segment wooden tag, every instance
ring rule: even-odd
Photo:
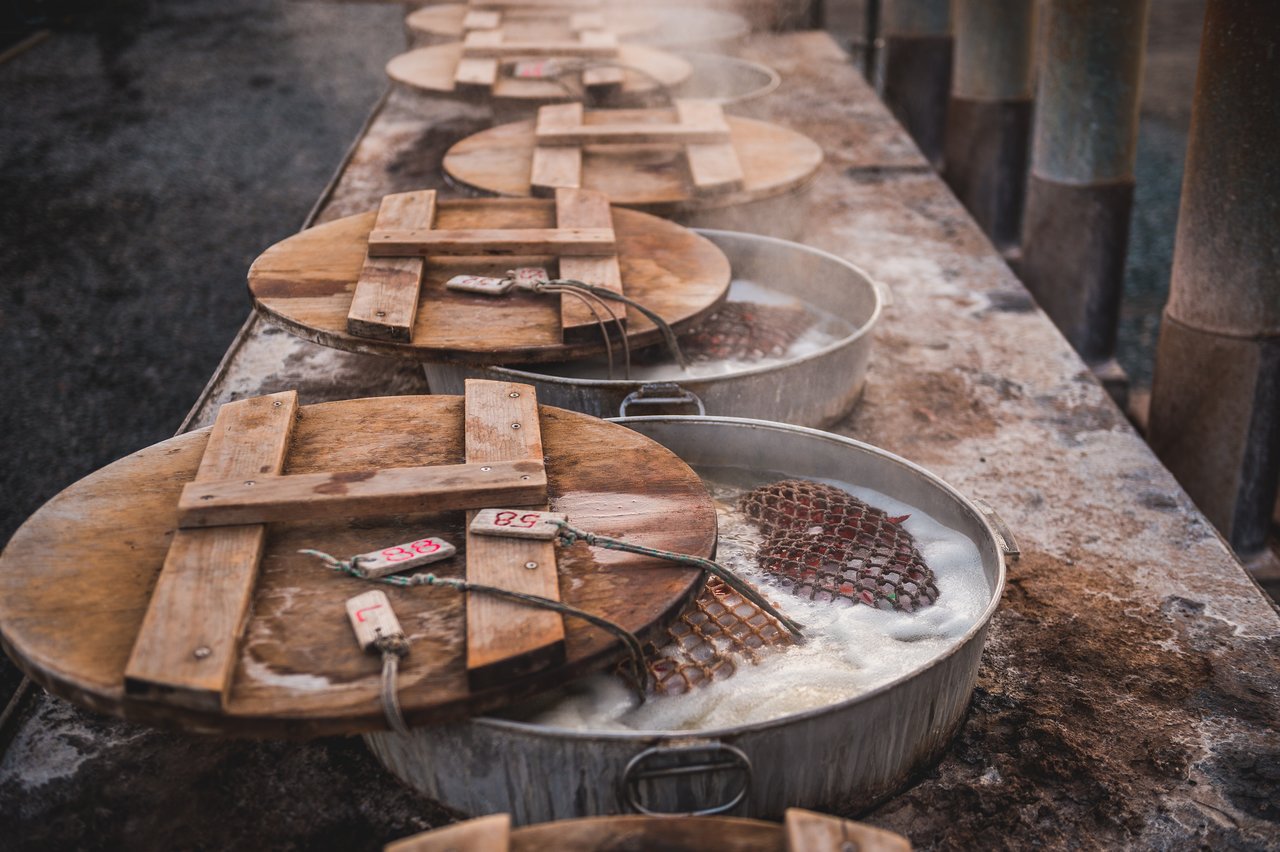
[[[379,590],[373,590],[351,598],[346,603],[347,613],[361,650],[368,651],[380,638],[391,637],[404,638],[404,634],[385,593]]]
[[[565,68],[564,64],[553,59],[544,59],[540,60],[525,60],[515,62],[511,69],[512,76],[518,79],[543,79],[559,77],[565,73]]]
[[[531,289],[536,285],[549,283],[550,278],[545,268],[539,267],[520,267],[511,271],[511,278],[515,286],[521,289]]]
[[[445,284],[447,289],[477,293],[485,295],[503,295],[510,291],[516,282],[510,278],[498,278],[470,275],[459,275],[451,278]]]
[[[353,560],[357,568],[367,576],[375,578],[402,572],[416,567],[450,558],[456,554],[456,547],[442,538],[429,537],[422,539],[358,555]]]
[[[528,510],[494,509],[485,509],[478,512],[469,525],[469,531],[477,534],[548,540],[554,539],[560,530],[558,524],[567,521],[567,514]]]

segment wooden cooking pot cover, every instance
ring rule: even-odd
[[[557,273],[554,261],[547,258],[430,258],[426,264],[411,344],[361,337],[348,333],[347,319],[375,217],[373,212],[340,219],[305,230],[264,251],[249,270],[249,286],[256,307],[270,320],[304,338],[339,349],[425,361],[506,364],[571,360],[603,352],[598,333],[574,343],[562,340],[559,297],[515,292],[499,298],[445,289],[445,281],[458,274],[501,276],[514,266],[546,264],[551,275]],[[712,242],[682,226],[645,214],[614,208],[613,221],[624,292],[679,329],[711,313],[726,297],[731,279],[730,262]],[[489,229],[554,228],[555,203],[541,200],[468,199],[437,202],[437,229]],[[660,341],[658,328],[633,309],[627,311],[627,333],[633,347]]]
[[[468,96],[456,88],[455,75],[464,52],[461,42],[416,49],[394,57],[385,68],[390,79],[410,87],[436,93],[452,93]],[[661,50],[633,44],[620,44],[614,62],[625,69],[621,86],[621,97],[626,98],[654,92],[660,88],[677,86],[689,78],[693,69],[687,60]],[[516,78],[504,74],[480,97],[547,102],[565,100],[568,96],[563,84],[552,79]]]
[[[361,653],[349,626],[344,601],[374,588],[385,591],[413,647],[401,663],[399,697],[410,725],[488,711],[618,660],[620,647],[611,635],[572,618],[564,618],[565,664],[475,692],[468,686],[463,593],[444,587],[397,588],[340,575],[300,549],[313,548],[342,558],[433,535],[458,545],[459,555],[423,568],[444,576],[463,576],[465,555],[464,512],[269,523],[238,659],[229,651],[230,685],[220,711],[189,709],[125,694],[123,677],[177,527],[177,499],[200,465],[212,431],[207,428],[170,439],[119,460],[72,485],[47,503],[16,532],[0,558],[0,635],[10,656],[48,690],[89,708],[137,720],[233,734],[310,736],[386,728],[378,697],[381,663],[375,655]],[[717,515],[699,476],[669,450],[629,429],[580,414],[542,406],[540,416],[550,506],[582,529],[706,557],[714,552]],[[463,463],[465,458],[463,397],[411,396],[332,402],[299,408],[281,473],[285,475]],[[560,595],[569,604],[606,617],[639,634],[676,616],[701,586],[699,572],[660,561],[582,546],[557,548]]]
[[[593,9],[512,8],[485,9],[500,15],[500,24],[506,32],[521,40],[568,38],[572,16],[585,14],[600,17],[603,27],[623,38],[655,31],[662,23],[661,10],[642,8],[604,7]],[[407,15],[406,24],[411,30],[425,34],[455,39],[460,38],[466,33],[465,21],[473,9],[462,3],[427,5]]]
[[[580,187],[605,193],[612,203],[660,215],[731,206],[780,195],[804,185],[814,177],[824,158],[820,146],[808,137],[777,124],[725,114],[729,133],[743,176],[740,190],[699,196],[692,190],[684,160],[686,151],[681,145],[663,144],[585,146],[583,150]],[[469,136],[448,149],[442,164],[446,172],[454,181],[481,191],[504,196],[530,197],[535,141],[535,119],[501,125]],[[674,108],[585,111],[583,125],[632,124],[669,124],[677,121]]]

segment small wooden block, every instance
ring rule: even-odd
[[[178,504],[179,525],[184,528],[224,526],[288,521],[421,514],[454,509],[480,508],[496,504],[545,502],[547,481],[541,457],[479,465],[442,465],[279,476],[275,475],[192,482],[183,488]]]
[[[176,530],[124,672],[125,691],[130,694],[204,710],[220,711],[224,706],[238,659],[239,646],[266,538],[265,527],[256,525],[207,530]],[[225,404],[218,412],[195,481],[280,473],[298,413],[296,392],[290,391]]]
[[[788,852],[832,852],[847,847],[864,852],[910,852],[912,847],[907,839],[895,833],[847,820],[797,808],[788,808],[785,814],[785,832]]]
[[[582,84],[588,89],[600,95],[602,89],[620,89],[625,81],[625,70],[620,67],[585,68],[582,73]]]
[[[600,12],[594,11],[592,12],[576,12],[571,14],[569,18],[569,25],[571,30],[575,32],[579,32],[587,30],[603,30],[606,25],[604,15]]]
[[[616,50],[619,41],[615,32],[603,29],[588,29],[579,32],[579,43],[585,47],[598,48],[611,48]]]
[[[463,57],[459,61],[454,74],[454,84],[456,89],[479,88],[492,88],[498,79],[499,65],[497,59],[468,57]]]
[[[735,149],[731,141],[709,144],[691,144],[686,147],[686,157],[693,189],[696,193],[711,194],[743,190],[745,177]],[[681,123],[708,126],[722,126],[728,130],[720,105],[709,101],[687,100],[676,100],[675,107]]]
[[[558,613],[498,599],[481,593],[466,594],[468,680],[474,688],[481,688],[561,663],[565,657],[564,622]],[[517,459],[541,461],[544,454],[535,390],[529,385],[467,379],[465,391],[465,448],[467,464],[488,464]],[[555,543],[547,541],[479,535],[467,528],[467,581],[560,600]],[[545,499],[527,507],[536,511],[548,511]],[[468,517],[469,528],[475,512]]]
[[[464,31],[475,30],[490,30],[500,28],[502,21],[502,13],[494,10],[468,10],[464,17],[462,26]]]
[[[415,835],[390,844],[384,847],[384,852],[508,852],[510,845],[511,822],[508,814],[498,814],[474,819]]]
[[[600,193],[577,189],[561,188],[556,190],[557,223],[560,228],[612,228],[612,213],[607,197]],[[559,278],[582,281],[619,293],[623,292],[620,266],[616,254],[609,257],[594,258],[572,257],[560,257]],[[566,342],[599,335],[599,326],[593,313],[578,299],[561,296],[561,328],[563,338]],[[627,310],[623,303],[609,302],[610,306],[625,325]]]
[[[493,509],[484,509],[474,515],[468,527],[469,531],[477,534],[548,540],[554,540],[560,532],[559,524],[567,521],[567,514],[529,510]]]
[[[418,307],[424,261],[419,258],[394,258],[367,256],[357,281],[347,320],[348,331],[355,336],[409,342]],[[435,190],[385,195],[375,221],[375,228],[398,228],[431,229],[435,216]]]
[[[424,565],[448,559],[456,554],[456,546],[443,539],[435,536],[404,543],[357,555],[352,561],[366,576],[374,578],[399,573]]]
[[[468,32],[463,41],[463,57],[492,57],[497,55],[479,52],[502,45],[506,35],[500,30],[486,29]]]
[[[373,649],[376,642],[381,638],[394,637],[404,638],[404,633],[393,611],[389,600],[382,590],[373,590],[349,599],[346,603],[347,613],[361,650],[366,651]]]
[[[369,253],[379,256],[422,256],[541,255],[602,256],[615,255],[617,250],[615,234],[611,227],[580,228],[562,228],[438,230],[373,230],[369,236]]]
[[[551,147],[593,145],[671,144],[676,145],[722,143],[731,140],[727,126],[674,123],[668,124],[629,122],[610,124],[571,125],[566,122],[555,124],[542,122],[541,117],[535,128],[535,141],[538,147]]]

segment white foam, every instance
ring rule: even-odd
[[[801,308],[810,314],[814,322],[781,355],[750,359],[727,359],[698,361],[683,369],[671,360],[633,365],[630,379],[639,382],[674,381],[730,375],[747,370],[783,364],[820,351],[852,335],[857,330],[853,325],[829,312],[746,279],[735,279],[730,286],[728,301]],[[607,358],[592,358],[568,363],[544,365],[533,370],[539,373],[567,378],[605,380],[609,378]],[[617,363],[615,378],[622,378],[621,350],[614,352]]]
[[[740,661],[736,675],[673,697],[652,697],[640,707],[619,678],[598,675],[575,684],[562,699],[530,720],[538,724],[575,729],[665,731],[710,729],[760,722],[854,698],[928,663],[955,645],[979,619],[991,597],[976,543],[911,506],[868,489],[830,482],[892,515],[911,514],[904,523],[933,572],[940,594],[936,603],[911,613],[882,610],[858,604],[807,601],[773,587],[770,578],[757,568],[754,554],[761,540],[758,531],[733,508],[740,490],[709,483],[720,510],[720,560],[764,591],[784,612],[804,625],[805,645],[769,650],[757,666]]]

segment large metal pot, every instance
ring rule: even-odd
[[[827,252],[779,239],[737,232],[698,230],[727,254],[735,279],[749,279],[770,290],[819,307],[852,325],[853,332],[813,353],[770,366],[743,369],[711,377],[650,384],[638,381],[573,378],[538,370],[428,363],[424,367],[432,393],[461,394],[466,378],[481,377],[534,384],[542,403],[603,417],[648,413],[641,408],[678,400],[710,415],[761,418],[808,426],[823,426],[845,415],[861,395],[871,349],[872,333],[883,307],[881,288],[856,266]]]
[[[990,600],[977,621],[960,639],[931,661],[860,697],[765,722],[698,732],[621,732],[560,729],[507,719],[485,718],[400,735],[375,733],[365,738],[378,759],[396,775],[431,798],[471,814],[508,811],[519,824],[639,810],[648,813],[729,813],[775,819],[790,805],[815,809],[869,809],[897,792],[912,774],[938,759],[958,729],[973,688],[989,621],[997,606],[1005,579],[1005,554],[1017,552],[991,516],[930,473],[905,460],[852,439],[781,424],[741,419],[672,416],[623,419],[619,421],[669,447],[695,468],[782,472],[790,476],[840,480],[871,488],[913,506],[973,540],[978,549]]]

